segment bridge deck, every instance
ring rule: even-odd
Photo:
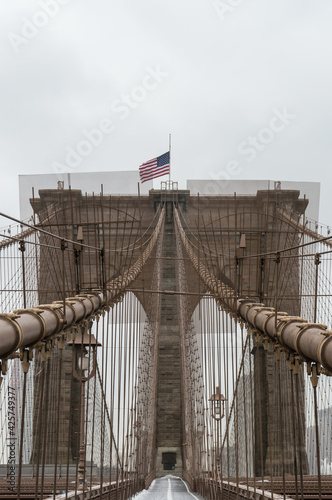
[[[266,499],[283,497],[283,483],[282,478],[274,478],[272,485],[269,479],[264,479],[264,486],[261,480],[252,480],[240,479],[237,487],[235,478],[223,479],[224,489],[223,499],[228,500],[239,498],[253,498],[258,497]],[[202,498],[199,494],[191,491],[183,480],[170,475],[162,478],[155,479],[148,490],[144,490],[135,496],[135,500],[153,500],[157,498],[161,500],[201,500]],[[285,498],[300,498],[304,500],[332,500],[332,476],[321,476],[321,497],[319,496],[318,477],[308,476],[303,478],[304,494],[301,493],[300,477],[297,484],[293,477],[287,477],[285,481]],[[35,478],[22,478],[21,500],[35,498]],[[14,493],[8,489],[8,482],[2,477],[0,483],[0,499],[17,498],[17,489]],[[45,477],[43,498],[39,494],[37,499],[53,497],[53,480]],[[119,491],[116,487],[116,483],[112,482],[111,488],[107,487],[102,497],[113,499],[117,498]],[[75,478],[70,478],[68,498],[78,498],[82,490],[77,489],[75,494]],[[57,498],[66,498],[61,495],[66,489],[66,478],[60,478],[57,482]],[[91,498],[95,498],[95,493],[100,498],[99,484],[95,482],[91,487],[94,491]],[[210,487],[215,491],[215,483],[211,481]],[[219,497],[222,498],[219,485]],[[90,484],[86,491],[90,489]]]
[[[320,498],[323,500],[332,500],[332,475],[326,475],[321,477],[321,497],[319,493],[319,485],[317,476],[303,476],[303,494],[299,475],[297,480],[291,476],[286,476],[285,481],[285,496],[288,498],[299,498],[305,500],[315,500]],[[230,496],[226,495],[227,500],[234,498],[251,498],[250,493],[257,491],[256,496],[260,491],[261,498],[269,497],[272,498],[278,495],[283,496],[284,490],[283,479],[279,477],[270,479],[265,477],[264,482],[260,479],[250,479],[240,478],[237,480],[236,478],[224,479],[224,489],[229,490],[228,485],[235,485],[229,489],[237,490],[236,484],[238,483],[240,488],[250,489],[250,491],[246,492],[247,496],[243,495],[244,491],[235,493],[234,490]],[[273,490],[273,494],[269,493]]]
[[[304,476],[303,481],[304,492],[303,495],[303,499],[319,499],[319,485],[317,476]],[[297,480],[297,485],[294,477],[286,477],[285,482],[285,490],[287,495],[296,498],[296,493],[298,489],[299,498],[301,498],[301,482],[299,476]],[[322,499],[332,499],[332,475],[321,476],[321,487]],[[272,488],[274,492],[281,494],[283,493],[283,482],[282,478],[273,478],[272,484],[270,480],[265,480],[265,489],[271,490]],[[256,479],[256,487],[262,489],[262,482]],[[253,480],[251,480],[249,485],[253,486]]]
[[[106,498],[110,500],[116,500],[121,492],[121,479],[117,485],[116,481],[109,482],[109,478],[103,478],[103,491],[101,495],[100,481],[96,478],[91,484],[87,482],[84,492],[77,482],[75,477],[70,477],[68,481],[68,491],[66,495],[67,479],[64,477],[57,479],[56,488],[56,493],[55,498],[59,499],[87,498],[87,494],[91,498]],[[36,478],[31,478],[23,477],[21,483],[20,500],[28,500],[36,498]],[[41,484],[39,481],[37,500],[54,498],[54,482],[53,478],[45,477],[43,488],[43,496],[40,492],[41,488]],[[18,491],[15,486],[14,491],[10,490],[8,482],[6,478],[0,478],[0,499],[14,499],[18,498]],[[128,480],[124,480],[123,483],[127,489],[126,491],[131,491],[133,495],[143,487],[136,484],[138,483]]]

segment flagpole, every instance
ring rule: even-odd
[[[169,183],[171,180],[171,134],[169,134]]]

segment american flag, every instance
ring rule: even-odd
[[[141,183],[143,183],[149,180],[162,176],[166,175],[170,173],[170,155],[169,151],[158,157],[152,159],[142,164],[139,168],[140,179]]]

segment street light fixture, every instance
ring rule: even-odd
[[[219,386],[217,386],[216,391],[209,399],[211,410],[212,419],[216,420],[217,439],[216,443],[217,445],[215,448],[215,456],[217,469],[218,476],[222,469],[221,455],[220,448],[221,423],[221,420],[225,414],[224,406],[226,399],[220,392]]]
[[[68,342],[69,346],[74,344],[75,352],[75,357],[73,369],[73,375],[81,384],[81,407],[80,430],[80,445],[78,470],[79,474],[79,482],[84,488],[85,480],[85,457],[86,453],[85,434],[85,382],[91,379],[96,374],[97,356],[97,347],[101,345],[96,339],[92,333],[88,333],[86,328],[83,333],[78,333],[75,338],[75,341]],[[92,366],[90,370],[91,362],[92,357]]]
[[[210,404],[211,408],[212,416],[215,420],[221,420],[224,416],[225,415],[224,406],[226,399],[220,392],[219,387],[218,385],[216,388],[216,393],[212,395],[209,399]]]

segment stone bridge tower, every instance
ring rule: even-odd
[[[179,306],[176,260],[180,258],[176,251],[176,233],[173,215],[174,204],[178,207],[188,233],[197,235],[200,251],[214,247],[219,258],[205,256],[207,264],[216,277],[236,290],[239,296],[254,298],[258,301],[295,315],[300,313],[298,292],[299,272],[296,266],[286,270],[284,263],[278,268],[279,275],[287,271],[290,275],[287,294],[283,293],[283,281],[275,282],[276,263],[266,260],[259,255],[299,241],[297,229],[290,227],[285,214],[296,218],[304,211],[307,201],[299,198],[299,191],[259,191],[256,196],[192,196],[189,191],[150,191],[149,196],[108,196],[84,195],[78,190],[41,190],[38,197],[32,201],[34,210],[46,230],[75,241],[80,230],[85,244],[105,249],[102,256],[99,252],[87,251],[80,256],[80,266],[73,258],[66,268],[66,289],[74,293],[104,287],[106,281],[120,275],[130,262],[129,256],[116,250],[120,247],[127,247],[142,235],[152,231],[152,222],[161,203],[167,206],[161,257],[161,291],[168,291],[162,295],[159,326],[159,351],[156,423],[156,471],[159,476],[170,473],[182,475],[182,396],[180,334],[179,322],[182,312]],[[255,428],[257,446],[255,462],[255,474],[269,473],[271,465],[269,455],[278,456],[281,450],[276,438],[279,423],[275,409],[280,403],[277,389],[266,375],[274,368],[274,354],[258,343],[254,348],[255,383],[261,390],[255,392],[255,409],[261,412],[260,432]],[[58,290],[48,291],[49,274],[61,275],[60,260],[56,258],[51,269],[49,253],[41,251],[39,275],[40,304],[62,299],[61,279]],[[78,443],[73,430],[68,430],[67,422],[71,419],[73,429],[80,423],[65,388],[61,399],[64,403],[62,440],[72,443],[72,461],[78,454]],[[136,294],[148,314],[151,301],[151,284],[156,258],[155,254],[135,283]],[[204,285],[200,283],[189,262],[183,261],[186,274],[189,307],[193,312],[199,301],[198,288],[204,293]],[[289,472],[292,472],[293,453],[288,448],[286,435],[284,446]],[[46,463],[53,463],[51,435]],[[288,408],[292,403],[286,393],[281,404]],[[39,439],[37,421],[35,418],[34,434],[35,444]],[[66,463],[67,457],[59,453],[58,462]],[[258,255],[253,259],[240,259],[246,255]],[[280,473],[277,464],[273,464],[274,472]],[[70,352],[64,362],[70,364]],[[283,376],[287,376],[287,368],[283,366]],[[101,259],[107,274],[103,275]],[[36,398],[39,390],[36,379]],[[70,383],[69,377],[64,383]]]

